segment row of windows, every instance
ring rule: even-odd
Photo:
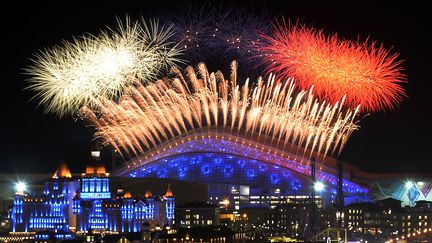
[[[428,226],[428,222],[418,222],[418,226]],[[406,226],[404,225],[408,226],[411,226],[411,222],[407,222],[407,223],[406,225],[403,221],[402,226]]]
[[[199,221],[201,220],[197,220],[189,221],[191,220],[186,220],[184,221],[180,221],[180,224],[185,225],[191,225],[191,223],[195,225],[203,225],[208,224],[206,225],[211,225],[213,221],[211,220],[206,220],[208,221],[203,220]]]

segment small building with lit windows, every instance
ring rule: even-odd
[[[432,202],[425,201],[413,207],[406,206],[402,208],[402,202],[399,200],[388,198],[386,199],[371,203],[357,203],[346,206],[344,210],[344,222],[351,237],[373,240],[385,240],[389,237],[399,238],[406,237],[410,234],[427,231],[431,228],[432,216],[432,210],[426,206]]]
[[[46,232],[65,232],[63,236],[59,235],[56,239],[67,239],[72,237],[73,233],[116,233],[139,232],[142,225],[146,223],[153,229],[159,226],[171,226],[174,222],[175,197],[169,185],[165,194],[161,196],[155,196],[149,191],[143,196],[133,196],[123,189],[118,189],[116,193],[111,192],[109,175],[103,165],[90,165],[86,167],[86,171],[79,178],[73,178],[67,166],[63,163],[52,177],[45,182],[43,192],[39,193],[35,192],[28,193],[21,191],[15,192],[13,205],[9,213],[9,217],[11,224],[11,232],[45,232],[44,234],[37,234],[39,240],[43,240],[52,234]]]
[[[292,199],[285,203],[279,205],[272,209],[268,210],[265,214],[264,222],[260,225],[257,225],[257,227],[262,229],[268,237],[277,236],[282,236],[294,238],[304,237],[306,232],[313,230],[307,225],[310,225],[310,215],[313,210],[319,210],[315,205],[311,204],[309,199]],[[320,221],[317,218],[316,221]]]
[[[176,225],[180,228],[189,228],[201,226],[219,225],[220,221],[220,210],[218,206],[205,202],[189,202],[184,204],[176,206],[175,213]]]

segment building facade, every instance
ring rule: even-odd
[[[432,216],[432,210],[428,206],[431,202],[420,203],[413,207],[406,206],[402,208],[401,201],[391,198],[371,203],[358,203],[349,205],[344,208],[344,225],[348,230],[351,239],[357,239],[370,240],[374,241],[379,240],[383,241],[392,238],[397,238],[402,239],[412,235],[424,232],[428,232],[431,230]]]
[[[218,206],[205,202],[190,202],[178,206],[175,210],[176,225],[180,228],[184,228],[201,227],[213,225],[220,225],[220,210]]]
[[[83,233],[138,232],[143,224],[147,223],[153,228],[166,225],[172,225],[174,221],[175,197],[169,186],[167,192],[162,196],[155,196],[149,191],[143,196],[134,197],[128,192],[120,189],[113,194],[110,187],[110,178],[103,165],[93,166],[87,166],[86,171],[80,178],[73,178],[66,165],[62,165],[52,177],[45,184],[43,192],[30,195],[22,191],[15,194],[13,205],[9,213],[12,232],[34,232],[43,231],[72,232]]]

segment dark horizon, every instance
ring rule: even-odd
[[[252,7],[260,10],[264,5],[270,14],[276,16],[284,16],[321,29],[328,33],[336,32],[342,37],[355,40],[369,37],[395,52],[399,52],[409,83],[403,84],[408,96],[396,109],[384,112],[373,113],[361,119],[360,130],[353,133],[339,158],[368,172],[432,173],[432,165],[428,151],[431,146],[430,110],[432,106],[428,93],[432,89],[428,69],[432,64],[432,49],[427,36],[431,21],[427,19],[425,6],[387,5],[378,5],[365,2],[349,5],[345,3],[309,4],[293,3],[289,5],[281,1],[236,1],[223,3],[230,7]],[[116,16],[121,18],[128,14],[137,20],[140,15],[149,16],[174,2],[163,3],[125,4],[121,7],[109,4],[78,6],[15,6],[3,9],[2,22],[6,24],[2,41],[3,55],[3,93],[1,97],[4,108],[0,126],[2,136],[0,156],[2,165],[0,173],[54,172],[60,162],[66,162],[74,173],[82,172],[90,159],[89,155],[92,142],[92,129],[82,121],[71,118],[59,119],[51,114],[44,114],[43,108],[38,106],[37,100],[32,100],[33,92],[26,90],[24,68],[31,63],[29,59],[40,49],[49,48],[73,37],[88,33],[96,34],[107,26],[116,27]],[[110,166],[109,154],[105,154],[106,165]]]

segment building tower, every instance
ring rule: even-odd
[[[154,219],[154,198],[150,190],[146,192],[145,197],[145,201],[147,205],[146,209],[145,218],[148,219]]]
[[[121,199],[121,210],[122,228],[122,232],[133,232],[134,227],[133,223],[134,215],[134,200],[131,194],[127,190]]]
[[[105,214],[106,209],[103,206],[103,201],[111,199],[111,194],[109,184],[109,173],[107,173],[104,165],[100,163],[100,150],[98,144],[92,146],[91,155],[91,163],[86,168],[85,173],[82,173],[81,178],[81,189],[75,193],[73,200],[73,210],[79,220],[77,224],[77,230],[84,232],[89,230],[98,231],[103,231],[108,229],[109,225],[109,221]]]
[[[14,200],[12,210],[9,217],[11,221],[12,227],[12,232],[27,232],[28,228],[28,226],[24,224],[23,217],[24,196],[25,197],[24,191],[17,191],[14,196]]]
[[[167,224],[171,226],[172,225],[174,220],[175,202],[175,197],[171,190],[170,185],[169,183],[168,186],[168,187],[166,192],[164,196],[165,203],[166,203],[165,207],[166,211]]]

